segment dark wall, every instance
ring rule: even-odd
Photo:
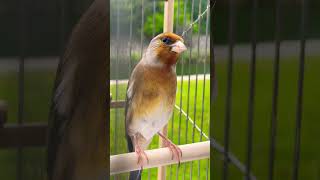
[[[66,40],[71,30],[71,28],[77,21],[82,13],[93,0],[0,0],[0,56],[16,56],[20,55],[31,56],[54,56],[59,55],[59,49]],[[285,40],[292,40],[299,39],[300,7],[300,1],[294,0],[282,0],[282,23],[281,38]],[[257,36],[259,41],[270,41],[274,39],[275,19],[275,0],[271,1],[265,0],[258,0],[258,21],[257,26],[258,32]],[[250,41],[251,15],[252,0],[234,0],[236,3],[235,15],[236,19],[235,32],[236,42],[246,42]],[[215,26],[215,41],[218,45],[227,43],[228,21],[228,1],[217,1],[214,11],[215,17],[213,18]],[[320,38],[320,25],[319,21],[320,17],[320,0],[308,0],[309,4],[308,17],[307,37],[311,39]]]
[[[69,35],[72,27],[77,21],[84,10],[88,7],[92,0],[46,0],[2,0],[0,3],[0,20],[1,24],[0,29],[0,56],[15,56],[19,55],[32,56],[49,56],[58,55],[60,47]]]
[[[281,0],[281,39],[286,40],[296,40],[300,38],[300,26],[301,0]],[[259,41],[270,41],[274,39],[275,23],[275,0],[271,1],[266,1],[258,0],[257,19],[257,37]],[[236,42],[246,42],[250,41],[251,27],[252,0],[242,0],[241,3],[237,3],[235,10],[235,36]],[[229,19],[229,7],[225,0],[216,4],[214,21],[215,27],[215,42],[219,44],[226,43],[228,38],[227,36]],[[308,0],[307,11],[307,37],[310,39],[320,39],[320,25],[319,21],[320,17],[320,0]]]

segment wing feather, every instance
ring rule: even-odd
[[[106,87],[108,69],[107,64],[107,28],[108,16],[105,8],[106,4],[105,0],[95,0],[88,10],[82,17],[74,29],[63,57],[60,61],[57,70],[50,113],[48,129],[48,155],[47,160],[48,180],[57,179],[61,180],[68,179],[77,179],[76,174],[83,175],[83,173],[79,173],[75,168],[76,164],[84,160],[92,158],[95,162],[100,163],[95,157],[84,157],[80,159],[75,154],[86,151],[90,151],[89,145],[93,143],[99,144],[97,148],[93,147],[90,148],[97,153],[91,153],[92,155],[97,154],[101,155],[100,150],[106,155],[107,144],[105,127],[106,123],[107,91],[107,85]],[[85,137],[80,134],[74,134],[75,130],[71,133],[71,128],[78,128],[95,126],[102,127],[95,130],[97,131],[88,131]],[[84,146],[80,149],[75,150],[70,143],[76,143],[80,144],[81,140]],[[90,138],[96,139],[99,143],[90,141]],[[91,162],[87,162],[88,166],[96,166]],[[87,131],[87,129],[81,129],[81,131]],[[105,162],[106,166],[109,163]],[[99,159],[106,159],[101,157]],[[94,180],[94,176],[91,176]],[[89,152],[84,153],[89,154]]]

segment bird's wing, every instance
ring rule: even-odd
[[[85,143],[89,137],[81,137],[76,135],[72,135],[70,131],[72,127],[82,126],[86,126],[86,123],[93,125],[97,122],[96,126],[101,126],[101,129],[94,131],[90,131],[88,136],[98,136],[96,132],[100,132],[105,130],[106,121],[107,77],[108,72],[107,61],[107,24],[108,18],[105,6],[106,4],[105,0],[96,0],[84,15],[74,29],[63,57],[59,63],[53,93],[48,130],[48,155],[47,159],[48,177],[49,180],[53,179],[53,175],[57,168],[64,169],[64,179],[72,179],[70,173],[75,173],[73,156],[76,156],[71,147],[66,147],[66,143],[69,145],[79,143],[75,140],[74,142],[70,137],[77,138]],[[98,139],[103,138],[105,147],[107,143],[106,132],[102,132],[99,136],[103,136]],[[106,155],[106,146],[103,151]],[[100,151],[101,148],[97,148],[96,151]],[[87,150],[85,146],[82,150]],[[72,143],[67,141],[73,141]]]
[[[135,91],[137,88],[137,83],[134,83],[138,81],[138,79],[142,83],[143,79],[141,74],[142,72],[141,68],[140,63],[138,63],[132,72],[132,73],[128,82],[126,94],[125,114],[125,120],[126,136],[127,144],[129,152],[134,152],[134,146],[131,138],[129,134],[128,133],[128,127],[126,126],[130,125],[130,123],[132,119],[133,112],[132,105],[132,101],[136,91]],[[141,176],[142,170],[138,170],[136,171],[131,171],[129,176],[129,180],[141,180]],[[139,78],[140,76],[140,80]]]
[[[132,101],[137,91],[138,85],[136,82],[138,82],[142,84],[143,82],[142,73],[143,75],[143,67],[138,63],[132,72],[132,73],[128,82],[126,94],[125,114],[125,121],[126,135],[128,146],[128,148],[129,152],[133,152],[134,149],[130,135],[128,133],[128,126],[130,125],[132,118],[134,109],[132,107]]]

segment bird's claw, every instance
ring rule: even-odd
[[[141,168],[142,171],[143,167],[143,159],[146,159],[147,163],[148,164],[149,164],[149,160],[148,157],[144,151],[143,150],[142,151],[140,147],[136,147],[136,150],[135,151],[138,157],[137,165],[138,164]]]
[[[176,156],[178,161],[178,165],[180,166],[181,156],[182,158],[182,152],[180,148],[169,140],[164,141],[166,142],[166,146],[168,147],[172,154],[172,161],[174,158],[174,156]]]

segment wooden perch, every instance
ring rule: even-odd
[[[110,157],[110,174],[112,175],[131,171],[141,169],[137,163],[137,156],[135,152],[132,153],[114,155]],[[182,156],[181,163],[196,160],[205,159],[210,157],[210,141],[206,141],[204,142],[200,142],[191,144],[181,145],[179,146],[182,151]],[[173,164],[177,164],[178,163],[176,159],[172,160],[172,156],[170,150],[167,148],[162,148],[158,149],[149,150],[145,151],[149,159],[149,163],[144,162],[146,165],[142,168],[146,169]]]

